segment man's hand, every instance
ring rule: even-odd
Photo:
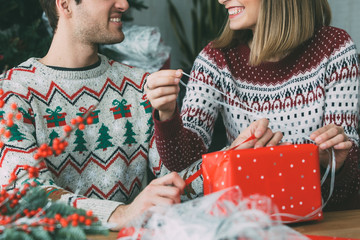
[[[182,69],[176,70],[164,70],[156,72],[148,76],[146,85],[145,86],[145,91],[150,102],[153,108],[158,110],[160,119],[162,121],[169,119],[173,116],[176,108],[176,101],[180,90],[179,83],[182,76]]]
[[[150,208],[150,207],[158,205],[170,205],[180,203],[180,197],[185,187],[185,181],[176,173],[174,172],[160,178],[154,180],[137,196],[131,204],[127,205],[121,205],[113,212],[108,221],[110,223],[114,223],[118,226],[110,230],[117,231],[123,227],[130,221],[137,217]]]

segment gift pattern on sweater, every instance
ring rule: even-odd
[[[37,59],[33,58],[8,71],[1,77],[0,88],[5,91],[1,98],[6,102],[0,117],[5,117],[10,110],[10,105],[15,102],[24,117],[8,129],[12,134],[11,138],[2,140],[5,144],[1,151],[0,169],[1,173],[0,182],[1,186],[5,186],[12,172],[19,176],[24,172],[23,165],[35,165],[33,157],[35,151],[43,142],[52,145],[54,139],[64,136],[64,126],[69,125],[72,119],[83,116],[95,106],[95,110],[91,112],[92,122],[86,123],[85,129],[73,131],[67,141],[69,145],[64,152],[57,156],[53,156],[46,159],[46,168],[41,169],[40,177],[36,181],[44,187],[52,199],[65,201],[77,207],[92,210],[102,221],[106,221],[114,209],[121,203],[127,204],[131,202],[147,184],[147,167],[157,176],[161,176],[169,172],[163,165],[158,155],[153,137],[153,124],[151,106],[143,90],[147,75],[143,70],[124,65],[108,59],[104,55],[99,55],[101,61],[100,65],[88,70],[64,70],[51,68],[43,65]],[[10,190],[29,181],[26,175],[16,181]],[[200,187],[197,191],[202,192]]]
[[[338,175],[336,184],[345,185],[335,202],[340,202],[344,198],[359,191],[360,183],[359,168],[357,170],[359,137],[357,133],[359,110],[358,106],[359,80],[359,63],[355,46],[349,35],[345,31],[332,27],[323,27],[316,31],[315,35],[284,58],[278,62],[267,62],[254,67],[248,64],[250,51],[249,47],[244,44],[225,49],[215,49],[211,47],[211,43],[200,53],[194,64],[188,86],[184,100],[180,119],[177,115],[171,120],[164,123],[155,120],[156,140],[160,156],[168,168],[179,170],[194,161],[200,158],[210,145],[215,121],[221,113],[229,143],[233,142],[236,138],[249,124],[257,119],[265,117],[270,119],[270,126],[273,131],[281,131],[284,135],[283,141],[298,143],[308,142],[310,134],[326,124],[334,123],[344,127],[345,132],[354,143],[345,163],[343,171]],[[173,144],[168,144],[171,138]],[[171,128],[173,133],[168,133]]]

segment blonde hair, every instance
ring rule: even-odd
[[[251,48],[249,63],[252,65],[258,65],[265,61],[275,57],[282,57],[284,56],[313,36],[316,29],[322,26],[329,26],[331,19],[331,11],[327,0],[262,0],[258,20],[254,32],[250,30],[239,30],[235,31],[230,29],[228,21],[220,37],[214,40],[212,44],[213,48],[224,48],[231,47],[239,43],[250,43],[250,50]]]

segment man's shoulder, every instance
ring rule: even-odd
[[[20,89],[23,89],[21,86],[24,86],[24,89],[26,88],[25,86],[34,79],[36,78],[36,68],[35,64],[34,64],[36,60],[34,58],[30,58],[17,66],[10,69],[6,71],[0,75],[0,86],[1,88],[5,88],[4,90],[7,88],[13,91],[20,91]]]
[[[117,61],[109,59],[105,57],[107,59],[108,63],[110,66],[109,70],[111,71],[111,75],[113,75],[123,83],[120,84],[129,84],[136,85],[139,87],[137,88],[142,88],[146,78],[149,74],[146,70],[121,63]]]
[[[34,58],[31,58],[10,69],[6,71],[0,75],[0,80],[12,80],[16,81],[18,79],[22,79],[27,76],[35,74],[36,66],[34,66]]]

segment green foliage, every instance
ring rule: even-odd
[[[58,232],[54,239],[57,240],[74,240],[72,239],[81,240],[86,240],[86,236],[84,232],[80,229],[77,227],[68,227],[66,228],[61,228]]]
[[[37,0],[1,0],[0,21],[0,72],[5,68],[10,68],[33,56],[38,57],[42,56],[47,52],[51,39],[47,32],[45,25],[41,21],[42,10]]]
[[[78,209],[61,202],[53,202],[47,198],[47,194],[42,188],[36,187],[35,188],[31,187],[29,191],[21,199],[15,208],[11,208],[6,204],[0,202],[0,206],[6,206],[6,215],[16,220],[15,216],[24,212],[24,210],[30,211],[38,209],[42,209],[43,212],[39,213],[33,217],[29,218],[24,215],[19,219],[8,224],[0,227],[0,239],[19,240],[44,240],[59,239],[63,240],[70,239],[86,239],[86,234],[97,234],[108,235],[109,232],[107,228],[103,227],[99,221],[95,217],[87,215],[86,211],[82,209]],[[44,228],[50,224],[48,219],[52,219],[55,221],[56,215],[60,215],[63,220],[67,219],[75,214],[75,213],[88,219],[92,219],[90,226],[80,222],[73,226],[71,220],[68,220],[68,226],[63,226],[58,222],[55,223],[53,231],[48,231]],[[36,223],[33,227],[29,222]],[[2,215],[0,213],[0,219],[4,219]],[[47,219],[47,222],[42,220]],[[24,230],[25,225],[27,230]]]
[[[72,207],[68,205],[65,205],[61,202],[53,202],[50,207],[47,209],[46,214],[47,217],[52,218],[57,214],[62,214],[60,215],[66,216],[70,215],[74,213],[77,213],[81,215],[85,215],[85,210],[81,209],[77,209]]]
[[[51,238],[50,234],[41,227],[36,227],[38,228],[34,228],[31,234],[34,239],[39,240],[44,240],[51,239]]]
[[[46,205],[48,201],[46,193],[43,189],[39,188],[31,188],[23,198],[22,197],[21,203],[22,205],[27,207],[28,210],[35,210],[42,207]]]
[[[1,240],[2,239],[11,240],[34,240],[34,238],[33,238],[26,233],[21,231],[19,231],[13,228],[8,228],[4,230],[3,234],[0,235]],[[45,240],[52,239],[50,238],[46,239],[43,240]]]
[[[0,75],[4,69],[8,69],[17,65],[31,57],[43,57],[47,52],[51,42],[51,37],[48,32],[46,26],[42,20],[42,10],[38,0],[0,0]],[[130,7],[140,10],[148,8],[143,2],[143,0],[129,0]],[[132,18],[126,14],[122,20],[131,22]]]
[[[203,48],[212,40],[218,36],[222,29],[226,19],[226,9],[216,1],[212,0],[192,0],[193,6],[191,10],[191,24],[192,38],[186,37],[186,30],[183,22],[177,9],[171,0],[167,0],[169,5],[169,13],[171,22],[180,45],[180,47],[184,55],[184,60],[181,61],[182,67],[185,71],[189,71],[196,57]]]

